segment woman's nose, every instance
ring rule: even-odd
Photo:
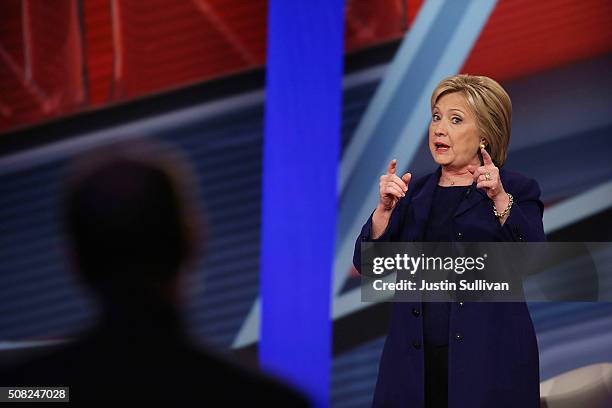
[[[434,129],[434,134],[438,136],[445,135],[447,134],[446,127],[441,123],[443,121],[438,122]]]

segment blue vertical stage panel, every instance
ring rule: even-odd
[[[343,0],[294,1],[290,0],[271,0],[269,4],[263,183],[261,250],[261,331],[259,356],[262,368],[283,378],[307,393],[319,407],[328,406],[329,397],[331,342],[330,299],[335,237],[337,200],[337,177],[339,164],[343,43]]]

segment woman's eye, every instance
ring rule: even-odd
[[[458,124],[463,120],[459,117],[453,117],[451,120],[453,124]]]
[[[440,118],[438,114],[433,114],[432,116],[432,120],[435,121],[441,120],[440,119]]]

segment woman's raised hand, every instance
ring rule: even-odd
[[[477,167],[473,165],[468,166],[468,170],[472,175],[474,180],[477,184],[477,188],[484,189],[490,199],[494,201],[499,197],[505,197],[506,195],[499,174],[499,169],[495,166],[489,153],[483,148],[481,148],[481,152],[483,159],[483,166]]]
[[[379,189],[380,199],[379,197],[378,209],[387,212],[391,212],[395,207],[401,198],[404,197],[408,190],[408,185],[412,176],[411,173],[406,173],[400,178],[396,173],[397,162],[394,158],[389,164],[387,174],[385,174],[380,177]]]
[[[510,204],[510,196],[505,192],[504,187],[501,181],[499,170],[494,164],[490,155],[484,148],[481,148],[481,152],[484,166],[477,167],[472,165],[468,166],[468,170],[473,176],[474,181],[477,183],[477,188],[485,190],[487,195],[493,202],[498,213],[502,213]],[[508,216],[507,214],[502,218],[500,219],[500,223],[503,225]]]

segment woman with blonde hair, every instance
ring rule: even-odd
[[[494,80],[485,76],[457,75],[442,80],[431,94],[431,120],[428,133],[430,153],[439,166],[437,171],[414,181],[410,172],[400,176],[396,174],[397,162],[392,160],[386,173],[380,177],[378,206],[363,227],[355,245],[354,263],[359,271],[361,259],[360,242],[408,242],[412,241],[439,242],[545,241],[542,221],[543,205],[540,199],[540,188],[535,180],[502,168],[507,156],[511,127],[512,108],[510,98],[503,88]],[[381,359],[373,407],[539,407],[539,367],[537,341],[526,303],[416,303],[398,302],[393,305],[391,323]]]

